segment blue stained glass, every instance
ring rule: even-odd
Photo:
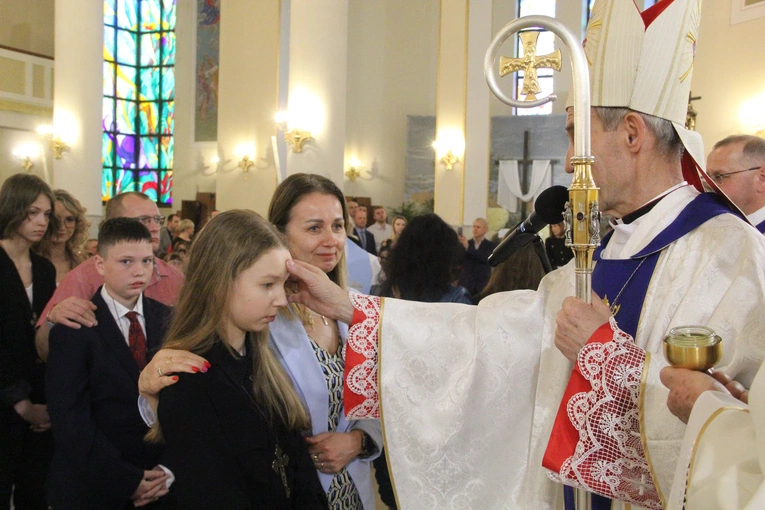
[[[117,100],[116,107],[116,125],[118,133],[127,134],[135,134],[136,103],[132,101]]]
[[[126,192],[132,191],[136,191],[135,178],[135,172],[128,170],[121,169],[116,171],[116,185],[115,194],[120,194]]]
[[[115,29],[110,27],[104,26],[104,46],[103,50],[104,54],[104,60],[109,61],[115,61]]]
[[[120,28],[137,31],[138,27],[137,22],[138,10],[137,8],[138,0],[117,0],[117,19],[118,27]]]
[[[133,100],[136,99],[136,68],[123,65],[117,65],[116,69],[117,75],[117,92],[116,97]]]
[[[174,67],[170,67],[168,68],[163,68],[162,86],[162,90],[161,99],[166,100],[170,100],[174,99],[175,85]]]
[[[114,131],[116,126],[114,124],[114,112],[115,100],[107,97],[103,97],[102,116],[103,121],[102,126],[104,131]]]
[[[159,35],[155,32],[150,34],[141,34],[141,49],[140,64],[143,66],[157,65],[160,61],[160,57],[159,53],[160,49],[159,45],[160,41]]]
[[[116,7],[115,0],[104,0],[104,25],[116,25]]]
[[[143,0],[140,2],[141,16],[141,31],[155,31],[160,29],[160,0]]]
[[[107,133],[103,133],[102,138],[102,165],[108,167],[114,167],[114,135]]]
[[[157,134],[158,130],[158,124],[159,120],[158,115],[158,106],[156,102],[144,102],[140,104],[139,127],[138,135]]]
[[[172,181],[173,171],[164,171],[160,172],[159,187],[160,198],[159,199],[162,204],[172,204],[172,198],[171,194],[173,185]]]
[[[154,201],[158,201],[158,174],[154,171],[143,171],[139,173],[139,190]]]
[[[176,23],[176,0],[104,0],[104,15],[103,118],[102,155],[102,199],[107,200],[117,193],[135,190],[144,192],[161,205],[172,204],[172,173],[174,142],[174,102],[176,37],[173,31]],[[117,28],[105,26],[113,23]]]
[[[133,66],[137,65],[137,38],[135,33],[130,32],[123,30],[117,30],[117,39],[116,60],[120,63]]]
[[[140,74],[141,82],[140,99],[150,101],[159,99],[159,86],[160,72],[159,68],[153,67],[149,68],[142,68]]]
[[[176,23],[176,0],[162,0],[163,7],[162,18],[162,28],[166,30],[174,30]]]
[[[159,164],[160,168],[165,169],[169,169],[173,168],[174,160],[174,137],[167,136],[160,139],[160,157]]]
[[[103,94],[106,95],[114,96],[115,92],[115,68],[114,64],[104,62],[103,67]]]
[[[172,135],[174,132],[174,101],[170,101],[163,104],[161,109],[160,120],[160,124],[159,129],[161,134]]]
[[[175,65],[176,41],[176,37],[174,32],[163,32],[161,43],[162,47],[162,65]]]
[[[156,169],[159,167],[158,148],[158,139],[155,137],[141,137],[141,151],[139,159],[139,168],[146,169]]]
[[[102,171],[102,201],[108,201],[112,196],[112,192],[114,180],[112,168],[104,168]]]
[[[116,165],[127,168],[135,168],[135,154],[136,148],[134,136],[118,135],[116,137],[117,144],[116,148],[117,158]]]

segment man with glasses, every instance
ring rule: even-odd
[[[707,160],[707,172],[725,194],[737,205],[750,221],[761,233],[765,233],[765,139],[750,135],[732,135],[716,143]]]
[[[78,330],[81,326],[92,327],[95,323],[94,305],[90,300],[103,283],[103,277],[96,271],[95,258],[89,258],[68,273],[61,282],[37,322],[36,347],[41,358],[46,361],[48,354],[48,335],[53,325],[59,323]],[[160,230],[165,221],[164,217],[160,215],[156,203],[144,194],[139,192],[127,192],[115,196],[106,204],[106,219],[121,217],[137,219],[150,231],[153,250],[156,256],[160,241]],[[144,291],[146,296],[169,306],[174,305],[183,282],[184,276],[178,269],[155,257],[154,271],[148,286]]]

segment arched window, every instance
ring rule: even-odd
[[[176,0],[104,0],[104,56],[103,79],[102,198],[105,202],[118,193],[140,190],[161,206],[172,205],[172,187],[174,134],[175,48]]]

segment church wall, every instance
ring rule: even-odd
[[[404,0],[366,0],[349,4],[346,145],[346,171],[351,157],[357,157],[364,166],[361,176],[354,182],[345,179],[344,192],[351,196],[370,196],[374,204],[398,207],[404,199],[404,184],[406,169],[407,115],[435,115],[439,19],[440,9],[438,0],[422,0],[415,2]]]
[[[716,142],[732,134],[754,134],[754,130],[742,120],[742,108],[751,113],[750,101],[760,97],[760,116],[765,119],[765,68],[762,64],[765,59],[765,47],[763,35],[765,31],[765,17],[730,25],[731,1],[739,4],[739,0],[704,0],[702,7],[701,23],[693,74],[692,90],[693,96],[701,96],[702,100],[693,103],[698,113],[696,130],[702,135],[707,155]]]
[[[0,0],[0,45],[52,57],[54,53],[54,8],[55,0],[29,0],[21,2],[20,0]]]

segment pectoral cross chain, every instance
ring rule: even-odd
[[[289,457],[285,454],[283,452],[277,443],[275,450],[275,458],[273,462],[271,467],[276,473],[280,475],[282,482],[286,492],[287,499],[290,499],[291,493],[287,480],[286,473],[285,469],[289,461]]]

